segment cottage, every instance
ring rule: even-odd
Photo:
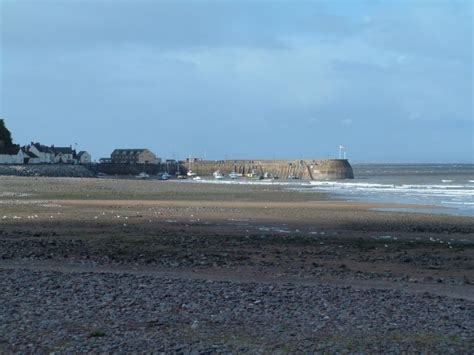
[[[111,155],[111,159],[112,163],[117,164],[156,164],[160,163],[161,159],[157,158],[155,154],[153,154],[150,150],[146,149],[115,149]]]
[[[23,150],[18,146],[13,146],[11,147],[2,149],[0,153],[0,164],[23,164],[24,162],[24,158],[25,158]]]
[[[40,157],[39,157],[32,152],[22,148],[22,149],[24,156],[24,164],[40,164],[41,162],[41,161]]]
[[[91,164],[92,160],[91,156],[88,152],[84,151],[80,151],[75,157],[75,160],[77,164]]]
[[[41,143],[36,143],[30,142],[32,143],[28,146],[24,147],[24,151],[31,153],[39,158],[37,159],[39,160],[34,160],[34,162],[30,161],[29,163],[31,164],[35,163],[40,164],[49,164],[54,163],[55,158],[55,154],[52,148],[39,144]]]
[[[51,148],[55,155],[54,160],[55,163],[74,164],[75,162],[74,158],[75,152],[72,148],[73,147],[58,147],[52,146]]]

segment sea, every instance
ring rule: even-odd
[[[265,181],[247,181],[243,179],[231,181],[227,180],[211,182],[219,183],[263,185],[272,184],[282,185],[291,190],[304,193],[325,192],[337,198],[350,201],[373,202],[433,206],[436,208],[418,208],[414,209],[406,208],[383,209],[398,211],[419,213],[444,214],[474,217],[474,164],[352,164],[354,171],[355,179],[351,180],[329,181],[302,181],[294,180],[290,181],[276,180],[271,182]]]
[[[301,188],[300,191],[325,191],[347,200],[356,201],[427,205],[437,207],[428,209],[413,209],[412,212],[436,213],[457,215],[474,216],[474,164],[353,164],[355,179],[340,181],[313,181],[309,182],[310,187]],[[411,209],[403,209],[407,212]]]

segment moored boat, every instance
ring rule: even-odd
[[[161,179],[159,180],[169,180],[171,177],[171,175],[165,172],[166,173],[161,174],[159,178]]]
[[[221,170],[218,170],[213,173],[214,178],[220,180],[224,179],[224,175],[219,171]]]
[[[147,173],[143,172],[142,172],[134,177],[137,179],[149,179],[150,177]]]
[[[243,174],[240,174],[236,172],[231,172],[229,175],[230,178],[233,179],[237,179],[243,176],[241,175]]]

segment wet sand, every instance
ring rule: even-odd
[[[197,184],[175,181],[144,181],[101,179],[31,178],[0,178],[0,270],[5,277],[15,272],[30,283],[32,274],[48,279],[59,273],[63,278],[96,275],[137,278],[144,277],[153,280],[173,280],[184,288],[197,282],[211,283],[212,293],[227,283],[268,287],[310,287],[308,297],[322,285],[337,294],[347,289],[353,302],[347,308],[362,306],[363,302],[355,291],[370,292],[374,298],[382,297],[387,306],[393,301],[390,297],[413,297],[420,307],[435,304],[434,297],[454,305],[461,302],[469,319],[473,320],[474,268],[474,218],[429,214],[374,211],[381,208],[426,208],[430,206],[358,203],[336,200],[326,194],[290,192],[281,186],[256,186]],[[434,329],[423,328],[421,315],[414,313],[407,323],[416,324],[431,335],[422,341],[410,339],[397,341],[395,335],[403,332],[403,321],[385,333],[393,340],[386,344],[375,330],[381,320],[360,320],[363,335],[374,341],[355,344],[353,350],[374,351],[453,349],[459,351],[472,349],[473,333],[454,326],[446,330],[441,319]],[[228,338],[223,329],[229,323],[207,327],[202,333],[193,328],[193,316],[189,315],[192,334],[177,332],[154,340],[141,350],[178,351],[171,345],[173,337],[186,349],[205,350],[217,343],[216,351],[239,351],[238,344]],[[9,335],[5,328],[0,328],[0,350],[57,350],[62,338],[48,343],[30,326],[9,316],[10,309],[4,307],[1,311],[9,326],[28,327],[28,341],[33,347]],[[313,339],[303,331],[305,338],[291,338],[292,351],[344,351],[353,346],[322,333]],[[275,351],[271,344],[279,344],[278,337],[290,337],[291,332],[275,333],[261,324],[263,341],[242,342],[243,351]],[[110,336],[91,340],[86,351],[116,351],[118,333],[96,319],[97,327],[107,328]],[[80,339],[87,331],[73,327],[65,336]],[[335,331],[343,338],[354,331],[354,326]],[[80,340],[71,340],[68,350],[80,350]],[[193,310],[196,321],[202,322],[206,314]],[[250,313],[258,323],[265,318],[264,313]],[[301,321],[290,312],[285,316],[290,323]],[[238,314],[228,313],[229,322],[238,322]],[[293,300],[298,308],[305,309],[304,302]],[[147,332],[137,332],[135,337],[148,336]],[[451,338],[441,337],[441,332],[452,334]],[[34,307],[35,300],[30,299],[27,307]],[[440,317],[447,316],[444,311],[437,309]],[[457,323],[466,325],[466,319],[459,319]],[[117,324],[126,321],[118,317]]]

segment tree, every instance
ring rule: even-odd
[[[7,149],[13,146],[13,144],[10,131],[6,128],[5,124],[4,119],[0,119],[0,150],[5,149]]]

